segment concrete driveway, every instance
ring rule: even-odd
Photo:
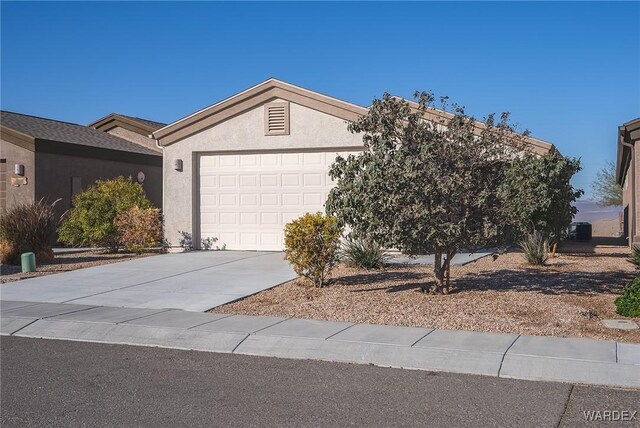
[[[203,251],[189,253],[160,255],[14,282],[0,286],[0,299],[9,301],[48,302],[119,307],[160,309],[171,308],[193,311],[204,311],[275,286],[294,278],[295,274],[279,252],[227,251]]]

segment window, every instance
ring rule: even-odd
[[[265,135],[289,135],[289,102],[274,102],[265,105]]]

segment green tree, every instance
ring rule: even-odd
[[[583,194],[582,190],[576,189],[571,185],[570,180],[581,168],[579,159],[565,157],[556,152],[551,152],[542,156],[529,153],[525,153],[513,161],[507,169],[505,179],[500,187],[501,197],[505,202],[504,206],[508,223],[514,227],[518,239],[538,231],[555,247],[560,240],[566,237],[566,233],[577,211],[573,203]]]
[[[622,205],[623,201],[623,188],[618,184],[616,176],[616,167],[615,163],[611,161],[607,161],[605,167],[598,171],[595,179],[592,183],[593,192],[600,205],[605,206],[611,206]]]
[[[62,242],[73,246],[86,245],[96,246],[114,252],[118,250],[121,245],[120,232],[115,222],[119,214],[123,213],[136,206],[143,209],[151,208],[152,204],[146,197],[144,190],[141,185],[130,178],[126,178],[121,176],[110,180],[98,180],[94,185],[74,198],[74,206],[64,219],[59,229],[59,237]]]
[[[367,115],[348,126],[352,132],[362,133],[366,149],[360,154],[337,158],[329,173],[337,184],[330,193],[327,203],[327,212],[336,216],[341,224],[349,226],[351,235],[357,238],[369,238],[389,248],[395,248],[409,255],[433,253],[435,257],[434,272],[437,290],[447,294],[450,289],[449,275],[451,259],[460,251],[504,244],[508,230],[499,188],[505,178],[508,165],[524,146],[523,135],[516,133],[509,123],[509,115],[505,112],[498,121],[491,115],[486,119],[484,128],[477,128],[475,120],[464,113],[463,109],[456,107],[450,120],[437,124],[424,119],[433,105],[434,96],[429,92],[416,93],[417,106],[385,94],[381,100],[375,100]]]

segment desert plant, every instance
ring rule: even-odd
[[[126,211],[119,213],[114,222],[120,234],[120,241],[126,250],[133,251],[139,254],[155,245],[161,244],[163,236],[163,228],[162,215],[159,208],[142,208],[135,206]]]
[[[631,317],[640,317],[640,277],[637,277],[629,284],[625,288],[622,295],[615,300],[616,308],[616,312],[620,315]]]
[[[630,257],[626,260],[628,261],[636,266],[636,268],[640,268],[640,246],[636,245],[634,245],[631,252]]]
[[[98,180],[94,186],[79,194],[74,199],[74,206],[63,221],[59,231],[59,237],[61,241],[72,246],[89,245],[107,249],[115,253],[121,245],[120,233],[114,221],[119,214],[125,212],[135,206],[142,209],[151,208],[152,204],[146,197],[144,190],[141,185],[130,178],[120,177],[109,180]]]
[[[18,204],[2,214],[0,218],[0,239],[1,245],[0,254],[2,263],[20,264],[20,255],[25,252],[34,252],[38,262],[45,262],[53,259],[52,245],[57,224],[54,208],[58,201],[47,203],[42,200],[37,202]]]
[[[349,266],[367,269],[376,269],[384,267],[389,258],[388,253],[375,240],[368,238],[362,239],[346,239],[341,250],[341,258],[343,262]]]
[[[525,236],[519,243],[524,253],[524,257],[530,265],[544,265],[548,258],[549,243],[547,238],[545,238],[543,234],[537,231],[535,231]]]
[[[301,217],[285,225],[285,257],[299,277],[307,278],[315,287],[323,287],[328,276],[338,260],[341,230],[337,223],[336,218],[319,213],[313,214],[307,213]]]
[[[3,239],[0,239],[0,263],[5,264],[3,263],[7,263],[10,257],[14,250],[12,245],[10,242]]]

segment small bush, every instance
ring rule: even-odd
[[[317,287],[323,287],[331,271],[338,260],[339,247],[341,230],[337,223],[336,217],[324,216],[320,213],[313,214],[309,213],[285,225],[285,257],[299,277],[304,277]]]
[[[13,247],[11,243],[5,240],[0,240],[0,263],[5,264],[3,263],[8,263],[10,256],[14,250],[13,251]]]
[[[640,277],[638,277],[625,287],[622,295],[616,299],[615,303],[616,305],[616,312],[620,315],[630,317],[640,317]]]
[[[125,249],[140,254],[144,251],[162,243],[163,235],[162,216],[159,208],[141,208],[134,206],[128,210],[120,213],[116,218],[114,224],[118,228],[120,235],[120,240]]]
[[[524,256],[528,263],[534,265],[544,265],[548,258],[548,253],[549,247],[548,240],[539,232],[535,231],[528,235],[519,242],[524,252]]]
[[[355,239],[357,240],[348,239],[344,244],[341,253],[342,260],[349,266],[367,269],[378,269],[383,267],[390,257],[383,248],[372,239]]]
[[[57,222],[55,217],[54,208],[57,202],[50,204],[41,200],[34,203],[24,203],[16,205],[4,213],[0,218],[0,251],[1,263],[20,264],[20,255],[25,252],[34,252],[37,262],[44,262],[51,261],[54,257],[52,249]]]
[[[62,242],[74,246],[89,245],[107,249],[114,252],[121,246],[119,230],[115,223],[117,216],[135,206],[142,209],[151,208],[152,204],[146,197],[142,186],[130,178],[118,177],[110,180],[98,180],[94,186],[79,194],[74,199],[74,206],[63,221],[59,231],[59,237]]]
[[[640,246],[636,245],[634,245],[630,256],[627,260],[636,266],[636,268],[640,268]]]

